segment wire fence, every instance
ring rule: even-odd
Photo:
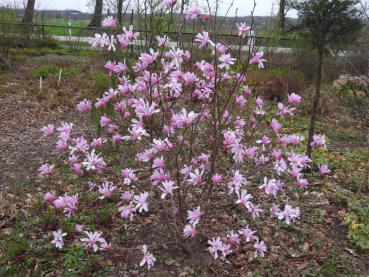
[[[35,23],[30,24],[14,22],[0,22],[0,30],[11,26],[19,28],[13,28],[17,33],[16,29],[28,30],[31,32],[38,32],[44,41],[47,36],[59,36],[82,37],[80,38],[89,37],[93,37],[95,33],[108,31],[108,29],[103,27],[89,27],[73,26],[70,21],[68,25],[45,24]],[[281,47],[290,47],[293,40],[289,38],[281,37],[275,37],[257,36],[252,34],[243,38],[243,39],[249,42],[246,44],[264,45],[268,45],[272,42]],[[226,41],[229,44],[237,44],[241,41],[239,35],[233,34],[217,33],[217,38],[222,41]],[[180,33],[184,41],[191,41],[196,37],[197,33],[184,31]],[[169,36],[173,41],[177,40],[179,35],[178,32],[170,31],[165,31],[160,33]],[[153,37],[159,33],[158,31],[148,30],[141,30],[137,29],[136,31],[141,33],[148,34]],[[64,30],[64,32],[60,32],[60,30]]]
[[[68,21],[68,25],[63,25],[39,23],[34,23],[8,22],[0,21],[0,38],[6,34],[14,36],[15,35],[23,35],[27,32],[27,39],[32,38],[34,34],[37,34],[40,40],[44,42],[51,37],[59,40],[66,37],[66,41],[78,41],[87,42],[87,38],[94,37],[95,33],[107,32],[109,28],[99,27],[73,26],[71,21]],[[285,48],[286,49],[306,47],[306,44],[298,43],[296,39],[278,36],[271,37],[263,36],[258,36],[251,33],[243,39],[247,41],[246,45],[253,45],[253,46]],[[148,34],[151,39],[155,37],[158,34],[164,34],[169,36],[172,41],[178,41],[179,37],[178,32],[170,31],[159,32],[152,30],[142,30],[136,29],[135,31],[145,34]],[[236,34],[216,33],[217,37],[219,41],[227,42],[228,45],[238,45],[240,41],[240,37]],[[181,39],[186,42],[192,42],[197,34],[197,32],[181,32]],[[361,41],[352,42],[352,46],[369,46],[369,41]],[[0,40],[0,47],[2,42]]]

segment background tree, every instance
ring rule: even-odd
[[[34,9],[36,0],[28,0],[27,3],[23,17],[22,22],[23,23],[29,24],[32,23],[34,14]]]
[[[316,73],[315,94],[312,105],[311,119],[307,144],[307,149],[306,153],[310,158],[312,151],[311,145],[315,131],[321,88],[322,80],[324,57],[326,51],[346,45],[354,41],[363,25],[360,12],[357,7],[359,1],[353,0],[308,0],[306,1],[297,1],[293,3],[292,7],[298,11],[299,19],[299,28],[310,44],[318,52],[318,57],[316,67]]]
[[[88,26],[89,27],[101,27],[102,18],[103,6],[103,0],[96,0],[95,3],[95,7],[93,17],[91,21]]]
[[[123,10],[123,0],[117,0],[117,20],[119,25],[122,26]]]
[[[283,31],[285,28],[285,24],[286,6],[286,0],[280,0],[279,4],[278,21],[278,25],[279,29]]]

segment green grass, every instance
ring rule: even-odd
[[[56,74],[59,72],[60,68],[53,64],[47,64],[49,65],[44,65],[38,68],[31,70],[31,75],[34,77],[41,78],[39,77],[46,78],[50,75]]]
[[[52,18],[44,20],[44,24],[48,25],[69,26],[68,23],[70,21],[72,27],[85,27],[89,24],[89,20],[66,19],[56,18]],[[46,27],[45,29],[47,33],[54,35],[67,36],[69,36],[69,29],[67,28],[55,27]],[[71,35],[74,36],[80,36],[83,34],[83,30],[78,29],[76,28],[71,28]]]

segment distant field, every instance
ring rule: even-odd
[[[43,23],[49,25],[69,26],[68,25],[68,23],[71,22],[71,26],[74,27],[87,27],[89,20],[73,19],[52,18],[50,18],[45,20],[44,19]],[[58,27],[46,27],[45,29],[47,33],[54,35],[66,36],[69,35],[69,30],[68,28]],[[81,30],[79,29],[71,28],[71,35],[73,36],[77,36],[81,35]],[[40,22],[41,23],[42,21],[39,17],[36,22]]]

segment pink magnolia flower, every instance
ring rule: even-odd
[[[262,58],[264,54],[264,52],[260,51],[253,55],[249,62],[251,64],[257,64],[259,68],[264,68],[264,64],[262,63],[266,62],[266,60]]]
[[[143,211],[148,211],[148,206],[147,199],[149,195],[149,193],[148,192],[144,192],[139,195],[135,195],[134,198],[134,203],[136,204],[135,209],[136,210],[137,210],[141,213]]]
[[[242,86],[241,92],[246,96],[251,95],[251,93],[252,93],[250,88],[248,87],[250,86],[244,86],[243,88]]]
[[[290,224],[292,219],[292,222],[300,216],[300,210],[297,206],[297,208],[292,208],[292,206],[286,204],[284,210],[279,212],[278,215],[278,219],[282,220],[284,219],[286,224]]]
[[[135,211],[135,207],[131,203],[128,205],[122,206],[118,208],[118,210],[120,213],[121,217],[126,219],[130,219],[131,222],[133,219],[133,215]]]
[[[233,65],[236,59],[233,58],[232,59],[230,54],[225,54],[219,57],[219,61],[222,62],[217,66],[222,69],[224,68],[228,70],[229,69],[231,65]]]
[[[234,131],[228,130],[230,131],[225,131],[223,134],[224,137],[223,144],[226,149],[231,149],[239,140],[236,133]]]
[[[155,107],[157,107],[157,106],[153,101],[150,105],[148,101],[144,101],[144,99],[140,98],[139,100],[135,101],[136,102],[132,105],[135,109],[136,116],[140,118],[145,117],[151,117],[153,114],[158,113],[161,111]]]
[[[238,28],[238,36],[242,37],[240,38],[245,38],[248,33],[250,32],[251,28],[252,27],[247,26],[246,23],[242,22],[243,23],[236,23],[236,27]]]
[[[134,195],[135,194],[130,191],[124,191],[121,195],[120,199],[124,201],[131,201],[133,199]]]
[[[42,131],[44,136],[46,137],[50,137],[53,136],[54,132],[54,126],[53,124],[49,124],[46,126],[41,128],[41,132]]]
[[[102,236],[102,232],[98,232],[84,231],[84,232],[87,236],[87,238],[81,238],[80,240],[85,244],[85,248],[87,249],[92,248],[94,252],[97,252],[99,249],[104,250],[104,248],[106,248],[107,243],[105,239]],[[104,245],[103,249],[100,248]]]
[[[102,26],[111,28],[113,30],[117,29],[116,28],[116,23],[115,19],[111,16],[109,16],[102,21]]]
[[[147,249],[147,247],[148,246],[144,245],[142,247],[143,256],[144,254],[142,261],[141,259],[140,265],[141,267],[147,264],[149,270],[153,265],[154,267],[154,261],[155,263],[156,259]]]
[[[89,145],[86,139],[85,140],[83,136],[79,137],[78,137],[74,139],[73,140],[74,144],[70,146],[69,145],[70,154],[72,155],[75,153],[86,153],[87,150],[88,152],[89,146]]]
[[[280,210],[278,206],[273,203],[272,202],[272,207],[271,205],[270,211],[271,215],[275,216],[279,216],[278,215],[280,212]]]
[[[212,177],[212,181],[214,185],[215,183],[215,185],[220,183],[224,180],[223,179],[222,175],[216,174],[215,173]]]
[[[127,65],[125,63],[119,62],[115,65],[114,71],[116,74],[120,74],[125,73],[128,69]]]
[[[267,248],[264,242],[265,241],[260,241],[259,243],[259,239],[257,240],[256,241],[253,246],[256,251],[255,251],[254,255],[256,258],[259,254],[262,257],[266,256],[265,255],[266,250],[267,252]]]
[[[51,191],[47,192],[44,196],[44,201],[47,202],[53,202],[56,198],[56,197],[54,192],[49,192]]]
[[[284,117],[288,116],[292,116],[294,115],[294,111],[297,109],[293,108],[288,107],[290,106],[285,106],[281,103],[278,103],[278,106],[279,112],[277,112],[277,115]]]
[[[258,107],[262,107],[264,103],[264,100],[262,98],[258,97],[257,97],[255,101],[255,102]]]
[[[68,162],[72,165],[78,162],[78,157],[73,154],[72,155],[68,157]]]
[[[159,53],[154,51],[155,50],[151,49],[150,48],[149,53],[141,53],[141,57],[140,55],[139,60],[145,68],[149,65],[155,62],[159,55]]]
[[[170,42],[170,40],[165,34],[164,37],[160,37],[159,35],[155,37],[159,47],[166,45],[166,43]],[[166,0],[169,1],[174,1],[174,2],[177,0]]]
[[[105,140],[100,137],[98,138],[94,138],[91,143],[91,146],[95,148],[98,148],[102,146],[104,142],[105,144],[106,140]]]
[[[307,186],[309,184],[308,180],[303,178],[300,178],[296,181],[298,181],[298,185],[303,188]]]
[[[113,144],[115,144],[121,141],[123,141],[123,136],[117,133],[113,135],[112,140]]]
[[[223,259],[228,255],[232,253],[231,246],[232,245],[223,242],[222,245],[221,249],[220,249],[222,256]]]
[[[53,175],[54,171],[55,165],[44,164],[42,165],[41,166],[38,171],[41,172],[38,174],[42,177],[49,176]]]
[[[323,147],[325,150],[326,146],[326,142],[325,135],[314,135],[313,138],[313,142],[312,140],[311,146],[313,146],[318,147],[316,148]]]
[[[95,149],[94,149],[89,153],[87,154],[85,159],[82,164],[86,169],[87,171],[94,170],[102,171],[103,170],[106,168],[106,164],[103,159],[103,158],[98,155],[100,154],[95,154]]]
[[[110,198],[112,194],[112,193],[117,187],[112,184],[114,183],[110,183],[106,182],[107,183],[104,183],[100,186],[98,188],[98,192],[102,195],[98,197],[99,199]]]
[[[261,144],[266,145],[271,143],[271,141],[269,137],[265,135],[263,135],[263,137],[261,139],[256,141],[257,144]]]
[[[279,176],[283,173],[287,171],[288,168],[287,165],[286,161],[284,159],[280,158],[281,159],[277,159],[273,164],[274,165],[273,168]]]
[[[61,249],[63,248],[64,244],[63,237],[67,235],[67,233],[62,233],[62,230],[60,229],[58,230],[53,232],[53,236],[54,236],[53,240],[50,242],[55,245],[56,248]]]
[[[83,232],[84,226],[81,224],[76,224],[76,228],[75,226],[76,232],[81,233]]]
[[[291,152],[293,153],[288,153],[288,160],[293,168],[293,166],[298,167],[307,167],[308,165],[311,161],[307,155],[297,154],[299,153],[295,153]]]
[[[295,93],[291,93],[288,97],[288,103],[292,105],[297,105],[301,103],[301,96],[299,96],[299,95]]]
[[[227,234],[228,242],[232,244],[239,245],[240,243],[240,239],[239,234],[235,233],[233,230],[231,231]]]
[[[109,72],[109,76],[110,75],[115,72],[115,63],[114,63],[110,61],[109,61],[105,64],[104,68],[105,66],[105,69]]]
[[[90,43],[91,43],[91,47],[95,48],[99,47],[102,48],[109,44],[109,39],[106,33],[105,33],[102,35],[95,33],[95,38],[92,39]]]
[[[165,171],[161,168],[157,168],[159,169],[155,169],[153,173],[150,177],[150,180],[153,186],[157,186],[161,183],[165,181],[171,180],[170,179],[171,177],[169,172]]]
[[[163,193],[161,195],[161,199],[165,199],[168,194],[171,195],[173,195],[173,190],[179,187],[175,186],[173,181],[167,181],[167,180],[162,182],[162,188],[159,189],[161,189]]]
[[[222,241],[221,241],[220,237],[216,237],[218,238],[212,238],[212,240],[208,240],[208,244],[211,246],[208,248],[211,255],[216,259],[218,258],[218,251],[222,251],[223,245]]]
[[[203,48],[208,46],[211,42],[209,35],[209,33],[205,31],[201,31],[203,32],[197,34],[195,40],[196,43],[197,41],[200,45],[200,48]]]
[[[194,237],[197,233],[196,228],[195,230],[195,226],[189,224],[185,225],[185,226],[183,230],[183,235],[185,238]]]
[[[186,18],[186,19],[190,19],[193,20],[199,17],[200,17],[201,14],[201,10],[199,8],[197,3],[195,2],[193,2],[187,11]]]
[[[123,32],[124,32],[124,36],[129,40],[131,41],[138,38],[139,34],[139,32],[135,32],[133,29],[133,28],[132,24],[128,29],[125,27],[122,28]]]
[[[111,123],[111,119],[110,119],[106,116],[101,116],[100,119],[100,124],[102,127],[106,127],[107,126]]]
[[[189,210],[188,212],[187,219],[190,221],[188,222],[194,226],[197,225],[200,219],[201,215],[202,214],[200,210],[200,206],[197,207],[197,208],[193,210]]]
[[[215,43],[217,44],[212,43],[211,45],[212,45],[214,49],[212,53],[215,55],[215,54],[220,55],[224,55],[228,49],[223,43]]]
[[[186,85],[192,85],[196,80],[197,82],[197,78],[196,74],[195,74],[191,72],[184,72],[186,73],[182,74],[181,78],[182,78]]]
[[[237,193],[240,189],[242,186],[242,185],[246,183],[246,179],[244,177],[239,171],[240,170],[236,170],[234,173],[232,178],[230,182],[228,182],[229,195],[230,194],[234,192]]]
[[[276,196],[277,192],[281,189],[281,185],[282,186],[280,181],[275,179],[269,179],[269,181],[267,177],[264,177],[264,181],[263,185],[259,186],[259,188],[264,188],[267,195],[271,195]]]
[[[328,174],[332,171],[328,168],[328,166],[323,164],[318,166],[319,170],[319,173],[325,175],[323,174]]]
[[[297,179],[301,179],[299,178],[303,175],[302,174],[301,172],[302,168],[295,165],[292,165],[292,167],[290,171],[289,172],[292,178]]]
[[[203,184],[202,177],[203,173],[204,175],[204,170],[200,171],[198,170],[200,169],[195,169],[194,171],[189,173],[189,179],[187,181],[188,184],[195,186],[199,186]]]
[[[67,217],[69,217],[76,212],[78,203],[78,194],[70,196],[65,195],[63,196],[61,196],[54,200],[53,203],[53,204],[55,208],[64,208],[63,213],[67,215]]]
[[[248,208],[248,209],[251,214],[253,219],[257,218],[258,216],[259,218],[259,213],[264,211],[260,208],[260,204],[256,205],[255,205],[252,203],[251,202]]]
[[[129,185],[132,183],[130,182],[135,182],[139,179],[138,178],[134,172],[135,171],[129,168],[126,168],[121,171],[121,172],[124,179],[124,184]]]
[[[72,166],[73,172],[77,174],[83,173],[82,172],[82,165],[79,163],[74,163]]]
[[[62,122],[62,124],[61,126],[57,128],[57,130],[59,133],[58,138],[68,141],[70,139],[72,130],[73,130],[73,123],[68,123]]]
[[[282,126],[278,121],[279,120],[277,120],[273,118],[270,125],[273,130],[276,134],[279,134],[280,130],[281,130]]]
[[[237,95],[239,96],[236,96],[235,100],[235,104],[241,107],[241,108],[245,106],[243,105],[245,105],[247,101],[242,95]]]
[[[277,150],[273,150],[272,154],[273,158],[275,158],[277,160],[281,158],[282,157],[282,153],[280,149],[275,149]]]
[[[153,161],[153,168],[163,168],[164,170],[165,166],[165,161],[162,155],[160,158],[155,158]]]
[[[185,50],[183,55],[183,59],[187,61],[190,60],[191,54],[188,50]]]
[[[254,239],[258,238],[254,235],[256,232],[257,231],[253,231],[250,227],[249,229],[249,225],[247,225],[237,233],[241,234],[245,239],[247,243],[248,242],[252,240],[256,240]]]
[[[112,51],[114,52],[116,51],[115,42],[116,44],[116,40],[113,34],[112,36],[111,34],[110,41],[108,37],[107,39],[107,47],[108,45],[107,49],[108,51]]]
[[[249,194],[248,195],[247,190],[242,190],[237,192],[238,200],[237,198],[236,204],[239,204],[243,205],[247,208],[249,208],[252,203],[250,200],[252,198],[251,194]]]

